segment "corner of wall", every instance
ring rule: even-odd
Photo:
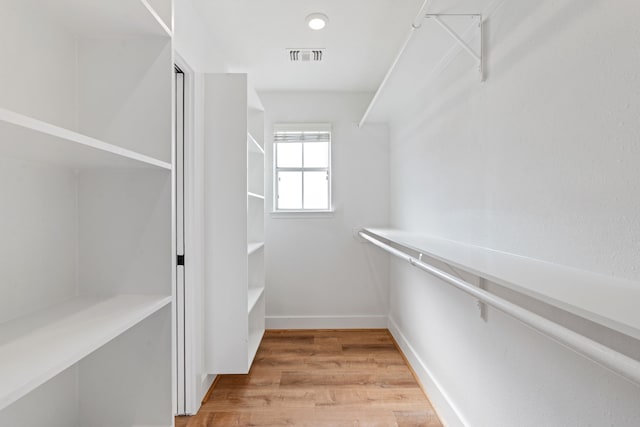
[[[393,318],[391,315],[388,319],[388,328],[394,339],[401,350],[410,366],[416,375],[419,383],[425,393],[436,411],[439,418],[446,427],[463,427],[471,425],[464,417],[455,403],[450,397],[442,385],[420,357]]]

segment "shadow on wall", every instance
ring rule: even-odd
[[[539,21],[529,27],[528,34],[521,34],[516,38],[523,41],[507,50],[497,59],[493,66],[497,74],[506,74],[516,65],[537,50],[542,48],[553,41],[560,31],[564,31],[573,22],[583,16],[601,0],[564,0],[564,6],[559,8],[553,13],[548,14],[546,21]],[[532,21],[536,10],[548,10],[553,8],[552,4],[559,3],[554,0],[546,0],[534,2],[517,3],[510,12],[522,19],[501,20],[502,23],[513,23],[512,27],[504,26],[496,27],[496,35],[487,31],[489,44],[487,51],[491,58],[492,46],[499,45],[505,40],[514,39],[513,34],[519,30],[524,32],[524,25],[527,20]]]
[[[506,74],[524,59],[553,41],[554,37],[572,22],[577,20],[596,5],[597,0],[582,2],[578,0],[569,0],[555,13],[549,14],[547,20],[541,23],[536,22],[527,28],[525,24],[533,20],[537,10],[544,10],[543,5],[556,2],[547,1],[530,2],[525,5],[519,4],[513,6],[511,11],[508,2],[500,1],[491,6],[484,16],[484,29],[483,52],[485,56],[485,80],[493,79]],[[466,65],[471,59],[462,56],[463,52],[454,46],[453,50],[458,52],[442,68],[453,72],[448,73],[438,72],[426,73],[431,76],[411,95],[414,100],[422,99],[428,101],[411,103],[410,109],[402,111],[402,117],[412,117],[411,121],[403,123],[401,135],[411,135],[427,124],[432,125],[469,99],[469,95],[480,83],[471,75],[470,70]],[[516,39],[524,41],[505,49],[493,62],[495,52],[519,31],[529,31],[524,35],[519,35]],[[516,15],[521,19],[511,19],[499,20],[500,24],[494,24],[501,10]],[[433,99],[442,99],[438,104]]]

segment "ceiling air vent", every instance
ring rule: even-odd
[[[320,62],[323,60],[325,49],[287,49],[288,57],[291,62]]]

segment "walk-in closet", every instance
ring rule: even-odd
[[[262,426],[337,427],[527,427],[640,426],[640,32],[640,3],[630,0],[343,0],[0,0],[0,427],[203,427]]]

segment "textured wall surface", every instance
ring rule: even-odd
[[[486,23],[487,82],[479,83],[470,59],[462,53],[426,84],[423,79],[395,117],[391,130],[391,222],[394,227],[466,242],[610,275],[639,280],[640,230],[640,25],[640,5],[633,1],[599,1],[545,0],[536,2],[508,1],[492,4]],[[472,299],[403,264],[393,262],[391,277],[391,318],[457,408],[461,420],[472,426],[640,426],[640,389],[505,316],[490,310],[487,323],[481,320]],[[638,356],[640,344],[577,321],[576,326],[584,333],[605,339]],[[419,68],[425,60],[414,52],[427,52],[429,40],[418,36],[401,66]],[[488,2],[479,2],[474,11],[488,11]]]

